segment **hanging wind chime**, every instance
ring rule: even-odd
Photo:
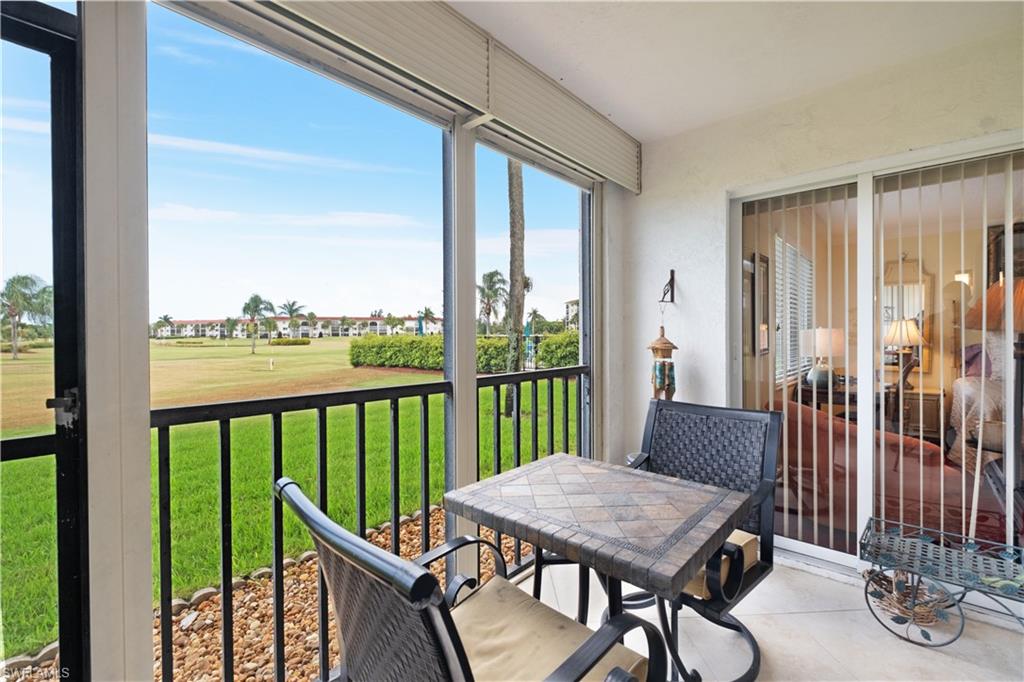
[[[671,400],[676,390],[676,381],[674,363],[672,355],[677,346],[665,337],[664,318],[665,306],[669,303],[674,303],[674,270],[670,270],[670,278],[663,290],[663,295],[659,301],[660,311],[660,317],[659,336],[648,347],[653,356],[653,363],[651,373],[651,378],[654,399],[660,399]]]

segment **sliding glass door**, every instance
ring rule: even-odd
[[[929,528],[984,540],[1021,544],[1024,522],[1020,365],[1024,360],[1024,152],[1016,152],[875,176],[859,186],[873,188],[872,196],[857,198],[857,184],[838,185],[749,201],[742,204],[742,392],[744,408],[779,410],[785,416],[778,474],[776,532],[783,537],[855,555],[859,531],[857,489],[870,486],[871,508],[860,511],[892,523]],[[872,252],[858,260],[857,205],[871,208]],[[871,458],[863,459],[858,481],[857,459],[858,425],[865,427],[872,416]],[[858,303],[869,306],[874,330],[857,330]],[[858,387],[857,345],[873,358]]]
[[[1014,390],[1013,342],[1024,327],[1024,207],[1024,153],[1018,152],[895,174],[875,179],[876,388],[886,407],[878,425],[882,447],[876,448],[874,514],[888,521],[921,526],[999,542],[1012,542],[1020,533],[1020,500],[1013,525],[1013,481],[1021,469],[1014,466],[1013,427],[1021,421]]]
[[[746,408],[779,410],[784,416],[776,501],[776,532],[782,536],[845,552],[855,552],[857,528],[856,517],[856,335],[854,327],[856,304],[856,184],[848,184],[743,203],[743,403]]]

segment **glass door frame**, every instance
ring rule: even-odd
[[[61,675],[74,679],[90,679],[90,630],[86,450],[85,430],[84,265],[82,139],[82,102],[79,35],[79,17],[39,2],[4,3],[0,7],[3,40],[50,56],[51,161],[54,307],[54,399],[46,404],[55,410],[56,429],[53,435],[15,439],[5,449],[3,460],[54,454],[56,469],[58,620]]]
[[[898,172],[1008,152],[1024,150],[1021,130],[1013,130],[852,163],[769,182],[734,187],[727,190],[729,220],[728,224],[727,271],[730,306],[729,325],[729,361],[728,404],[736,408],[742,406],[742,346],[743,340],[742,279],[742,203],[847,183],[857,183],[856,245],[858,254],[875,254],[875,179]],[[857,338],[870,338],[872,343],[857,343],[857,380],[860,387],[871,386],[870,390],[858,391],[858,432],[874,433],[874,407],[877,390],[874,378],[876,339],[875,305],[858,305],[856,320]],[[874,438],[858,438],[856,451],[857,473],[857,527],[864,528],[874,509],[876,470]],[[776,547],[834,564],[859,569],[867,566],[857,556],[776,535]],[[855,276],[857,301],[875,301],[876,258],[857,258]]]

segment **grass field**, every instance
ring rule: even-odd
[[[348,339],[321,339],[306,347],[272,347],[258,344],[256,357],[249,355],[248,345],[236,341],[196,347],[153,342],[151,377],[154,407],[435,380],[435,373],[353,368],[348,363]],[[47,457],[3,464],[0,475],[0,658],[35,649],[56,638],[56,565],[53,458]],[[180,596],[219,581],[219,449],[216,423],[171,428],[173,589]],[[271,516],[270,417],[254,417],[232,423],[233,572],[241,575],[271,562]],[[354,406],[328,409],[329,515],[351,529],[356,526],[354,480],[355,459]],[[0,378],[3,382],[3,438],[45,430],[45,421],[32,421],[33,407],[9,398],[11,384],[22,398],[38,393],[41,402],[49,388],[50,350],[39,350],[16,362],[0,361]],[[390,518],[388,404],[367,405],[367,522],[370,527]],[[315,414],[304,411],[283,416],[283,468],[312,496],[315,492]],[[405,514],[419,507],[420,491],[419,399],[400,401],[400,507]],[[439,501],[444,488],[443,396],[430,397],[430,500]],[[555,415],[546,414],[547,389],[543,381],[539,388],[539,442],[545,455],[547,418],[555,418],[556,450],[575,450],[575,419],[570,419],[569,445],[561,441],[561,383],[555,382]],[[492,389],[480,391],[480,472],[487,477],[493,470]],[[285,513],[285,551],[292,556],[312,546],[294,518]],[[159,541],[156,520],[156,438],[151,446],[153,516],[154,582],[156,586]],[[512,420],[502,417],[501,432],[503,468],[512,467]],[[530,457],[530,394],[527,386],[523,398],[522,457]],[[575,413],[575,389],[570,383],[570,416]]]

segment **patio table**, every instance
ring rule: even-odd
[[[562,454],[553,455],[445,494],[445,509],[501,533],[512,536],[597,571],[607,588],[610,616],[622,612],[622,580],[671,602],[717,551],[752,509],[752,498],[750,494],[674,478],[618,465]],[[674,660],[679,654],[670,643]]]

